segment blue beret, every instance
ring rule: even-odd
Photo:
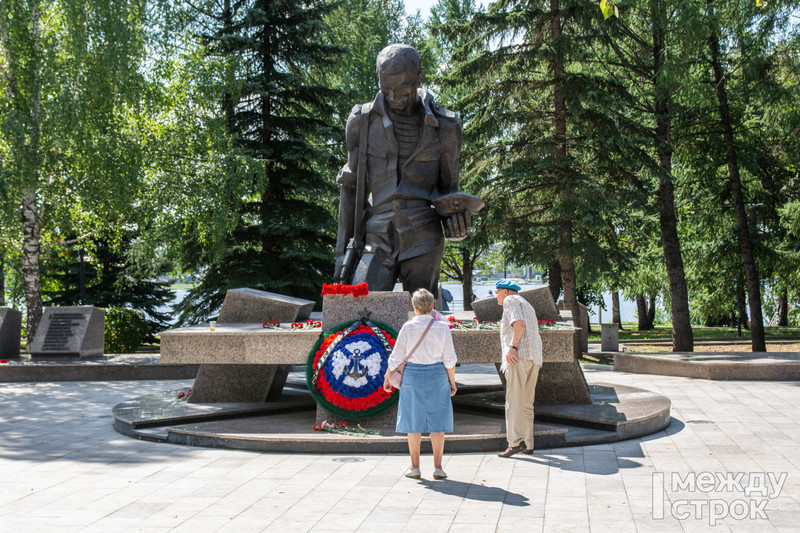
[[[496,289],[507,289],[515,291],[521,291],[521,286],[512,280],[508,279],[502,279],[496,282]]]

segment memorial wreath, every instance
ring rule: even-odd
[[[398,398],[397,392],[387,393],[382,389],[389,356],[395,344],[396,332],[382,323],[361,319],[341,324],[323,333],[309,354],[306,369],[307,384],[312,396],[318,404],[331,413],[349,419],[362,419],[376,416],[397,404]]]

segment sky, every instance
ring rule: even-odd
[[[419,10],[423,19],[427,19],[430,13],[430,8],[436,4],[436,0],[405,0],[405,6],[407,14],[412,14]]]

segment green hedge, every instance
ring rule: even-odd
[[[141,311],[124,308],[106,308],[105,313],[105,353],[130,353],[136,350],[146,339],[149,333],[149,327],[144,315]]]

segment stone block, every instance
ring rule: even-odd
[[[266,321],[291,322],[304,321],[308,319],[314,307],[314,302],[312,301],[249,288],[240,288],[227,291],[217,322],[222,323],[262,323]]]
[[[280,369],[282,365],[237,364],[233,365],[219,364],[205,364],[200,366],[188,402],[193,403],[228,403],[233,402],[254,403],[266,401],[276,374]]]
[[[619,333],[618,324],[614,323],[609,323],[607,324],[601,324],[601,350],[605,352],[619,352]]]
[[[322,331],[326,331],[348,321],[355,320],[367,315],[370,320],[383,323],[398,331],[409,318],[409,313],[413,313],[410,294],[406,292],[378,291],[356,298],[350,295],[323,295]]]
[[[215,331],[211,332],[207,326],[193,326],[169,330],[161,333],[161,362],[165,364],[218,364],[241,365],[258,364],[305,364],[310,350],[319,338],[321,330],[317,329],[291,331],[287,322],[282,330],[270,330],[262,328],[260,324],[218,324]]]
[[[544,285],[534,288],[521,291],[519,294],[529,302],[536,312],[538,320],[560,320],[559,313],[554,301],[548,285]]]
[[[476,317],[483,322],[498,322],[501,320],[503,311],[502,306],[497,304],[496,298],[492,297],[477,300],[471,303],[472,309]]]
[[[217,321],[220,324],[229,323],[262,323],[266,321],[295,322],[307,320],[313,310],[314,302],[307,300],[250,288],[241,288],[228,290]],[[291,369],[291,365],[270,366],[270,368],[255,370],[253,376],[245,381],[252,383],[253,390],[246,393],[242,398],[252,396],[266,398],[275,398],[280,396],[287,377]],[[206,392],[196,397],[217,397],[221,392],[211,393],[215,383],[223,384],[246,374],[247,368],[233,369],[217,365],[212,368],[201,368],[194,386]],[[266,392],[261,389],[266,379],[272,385]],[[210,377],[214,373],[221,373],[214,378]],[[251,401],[242,399],[225,401]],[[199,402],[207,400],[195,400]]]
[[[519,295],[529,302],[534,309],[538,320],[561,320],[559,313],[551,294],[548,285],[544,285],[533,288],[520,291]],[[498,322],[502,317],[502,307],[498,305],[495,298],[483,298],[472,303],[472,308],[477,318],[482,321]]]
[[[573,325],[580,328],[579,335],[581,353],[588,353],[589,320],[588,308],[579,302],[578,304],[580,315],[577,325],[573,320]],[[567,320],[565,314],[567,312],[564,300],[563,299],[559,301],[557,306],[563,319]]]
[[[18,358],[20,355],[21,333],[21,320],[22,316],[21,312],[15,309],[7,307],[0,307],[0,358]]]
[[[30,349],[32,358],[74,357],[81,358],[103,355],[104,347],[104,310],[92,306],[45,307],[40,324]]]
[[[572,350],[570,347],[570,361],[560,362],[546,361],[540,371],[536,388],[534,405],[553,404],[587,404],[591,402],[588,386],[579,363],[571,356]]]

